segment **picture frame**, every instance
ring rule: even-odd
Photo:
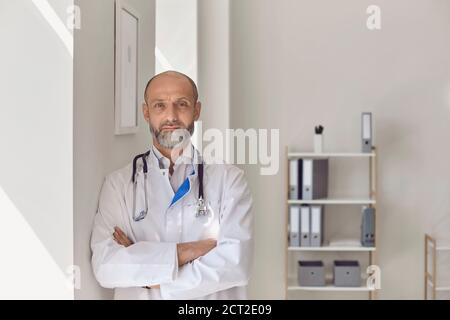
[[[140,17],[136,10],[132,7],[124,0],[116,0],[115,5],[115,102],[114,106],[115,124],[115,134],[120,135],[135,134],[139,128],[138,118],[139,106],[138,98],[139,74],[138,70],[139,56]]]

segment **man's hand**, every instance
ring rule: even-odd
[[[113,233],[114,239],[118,244],[123,246],[126,247],[133,245],[133,243],[120,228],[116,227],[114,228],[115,232]]]
[[[114,228],[115,232],[113,233],[114,239],[118,244],[123,246],[126,247],[133,245],[133,243],[120,228],[116,227]],[[153,285],[155,286],[149,286],[143,288],[150,289],[158,289],[161,287],[158,285]]]
[[[216,247],[217,241],[213,239],[207,239],[198,241],[182,243],[177,244],[177,251],[178,263],[179,267],[200,257],[203,256]],[[115,232],[113,233],[114,239],[118,244],[127,247],[133,245],[133,243],[119,227],[114,227]],[[154,285],[156,286],[146,287],[152,289],[159,288],[159,285]]]
[[[181,243],[177,244],[178,265],[181,266],[198,258],[205,255],[211,250],[216,247],[217,241],[213,239],[202,240],[193,242]]]

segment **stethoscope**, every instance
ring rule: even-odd
[[[133,191],[133,220],[137,222],[143,220],[147,216],[148,212],[147,184],[148,172],[148,167],[146,158],[150,155],[150,151],[136,156],[133,161],[132,175]],[[136,216],[136,208],[137,186],[137,161],[142,158],[143,167],[144,185],[145,209],[141,211]],[[198,170],[199,188],[197,204],[196,209],[196,213],[195,217],[202,217],[208,215],[208,209],[206,203],[204,199],[203,186],[203,172],[204,166],[203,162],[198,164]]]

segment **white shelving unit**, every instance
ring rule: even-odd
[[[292,205],[299,204],[363,204],[361,205],[368,204],[376,204],[376,200],[372,199],[320,199],[316,200],[288,200],[288,204],[294,204]]]
[[[318,251],[339,252],[349,252],[358,251],[362,252],[369,251],[374,251],[377,249],[374,247],[366,247],[358,246],[360,247],[346,246],[324,246],[320,247],[288,247],[288,251],[295,251],[304,252],[308,251],[313,252]]]
[[[439,286],[437,282],[437,256],[439,252],[450,251],[450,246],[438,246],[436,239],[426,233],[425,238],[425,282],[424,286],[425,288],[424,299],[427,300],[429,299],[429,294],[431,294],[431,299],[434,300],[436,299],[436,292],[450,292],[450,286]],[[431,262],[431,268],[429,267]]]
[[[327,279],[325,286],[318,287],[298,286],[296,278],[290,278],[288,281],[288,287],[287,287],[289,291],[308,291],[341,292],[373,292],[374,289],[367,287],[362,280],[361,286],[357,287],[337,287],[331,284],[331,280]]]
[[[306,153],[291,152],[287,155],[290,159],[301,158],[322,158],[343,157],[361,157],[366,158],[375,157],[376,153],[375,152],[369,153],[310,153],[306,152]]]
[[[288,290],[293,291],[293,290],[314,291],[327,291],[348,292],[372,292],[375,290],[367,287],[368,286],[354,287],[336,287],[331,284],[330,284],[323,287],[309,287],[303,286],[305,287],[297,286],[290,286],[289,285]]]
[[[322,287],[311,287],[299,286],[296,278],[289,278],[288,265],[289,259],[289,255],[295,252],[341,252],[368,253],[369,257],[369,265],[375,264],[376,241],[374,247],[350,246],[333,246],[325,245],[321,247],[289,247],[288,235],[289,233],[289,205],[313,204],[334,205],[368,205],[376,208],[376,160],[377,152],[374,146],[372,153],[335,153],[290,152],[286,147],[286,158],[288,163],[287,168],[289,168],[289,160],[293,159],[312,158],[316,159],[325,158],[360,158],[369,160],[369,185],[367,198],[332,198],[312,200],[295,200],[289,199],[289,192],[287,191],[287,206],[286,241],[286,259],[285,264],[286,268],[285,272],[286,276],[286,289],[285,296],[287,300],[289,292],[296,291],[315,291],[348,292],[368,292],[370,299],[376,299],[376,290],[367,286],[363,279],[360,287],[337,287],[331,284],[331,279],[327,279],[327,285]],[[289,190],[289,173],[287,169],[286,179],[287,177],[287,190]],[[377,225],[375,222],[375,242],[377,238]],[[375,214],[378,215],[377,209]]]

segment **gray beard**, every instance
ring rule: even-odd
[[[153,136],[163,148],[169,149],[171,150],[175,148],[181,148],[185,146],[189,142],[192,135],[194,131],[194,124],[186,129],[177,129],[173,131],[168,131],[162,132],[155,129],[150,125],[150,130]]]

